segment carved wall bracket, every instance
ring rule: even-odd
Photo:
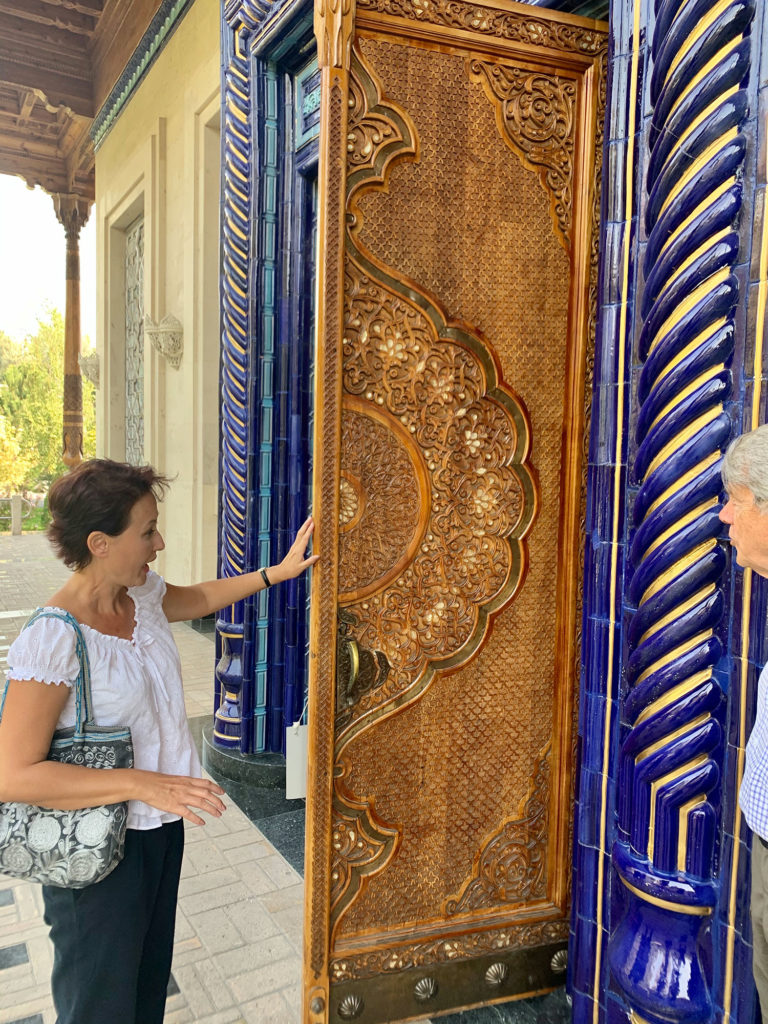
[[[149,315],[145,313],[144,324],[145,334],[153,346],[167,361],[173,368],[178,369],[180,365],[183,352],[183,327],[179,320],[171,314],[166,315],[158,324]]]
[[[94,349],[83,355],[79,356],[78,361],[81,370],[82,376],[92,384],[98,390],[100,386],[100,361],[98,352]]]

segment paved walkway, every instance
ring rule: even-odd
[[[230,801],[224,816],[201,827],[188,827],[181,885],[171,986],[165,1024],[296,1024],[300,1018],[300,998],[303,880],[237,807]],[[55,1024],[49,987],[52,953],[44,922],[39,886],[0,876],[0,1024]],[[16,537],[0,533],[0,669],[5,670],[7,648],[33,609],[45,601],[65,579],[68,571],[55,560],[42,533]],[[212,712],[213,641],[182,623],[172,626],[181,655],[188,715],[195,717]]]

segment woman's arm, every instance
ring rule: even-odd
[[[217,795],[224,791],[211,781],[133,769],[102,770],[48,761],[47,757],[56,724],[69,696],[69,688],[62,684],[47,684],[34,680],[19,681],[11,679],[0,724],[0,801],[25,803],[62,810],[71,810],[131,800],[140,800],[158,809],[179,815],[198,825],[205,822],[190,809],[195,807],[219,817],[225,806]]]
[[[204,617],[264,589],[266,585],[259,571],[238,576],[217,579],[189,586],[176,586],[166,583],[166,592],[163,602],[164,613],[170,622]],[[271,584],[275,584],[298,576],[319,559],[319,555],[304,557],[315,525],[310,516],[299,530],[291,547],[282,562],[266,569]]]

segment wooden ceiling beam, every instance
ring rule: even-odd
[[[42,24],[33,25],[30,21],[18,16],[18,11],[14,9],[14,13],[0,12],[0,36],[4,49],[20,48],[23,52],[17,57],[35,55],[49,51],[54,57],[58,54],[77,67],[81,75],[85,76],[89,74],[89,39],[85,36]],[[2,73],[2,66],[0,62],[0,77],[4,77]],[[3,1],[8,5],[8,0]]]
[[[22,91],[31,90],[41,90],[50,106],[68,106],[74,114],[92,118],[94,114],[90,83],[75,79],[46,68],[36,67],[23,60],[9,60],[3,52],[0,43],[0,79]]]
[[[104,0],[43,0],[43,2],[49,3],[53,2],[55,6],[61,7],[83,14],[98,18],[103,11],[104,4]]]
[[[23,5],[11,0],[0,0],[0,14],[10,15],[31,22],[88,37],[92,35],[95,25],[95,17],[65,10],[58,6],[53,6],[38,0],[24,0]]]
[[[88,151],[82,151],[78,154],[82,160],[71,159],[67,160],[55,152],[30,152],[28,148],[20,148],[14,144],[14,139],[4,135],[0,137],[0,174],[5,173],[23,177],[32,186],[39,185],[49,192],[76,192],[92,199],[94,195],[94,185],[93,164]]]
[[[26,123],[37,101],[37,96],[33,90],[27,90],[20,94],[18,124],[22,125]]]
[[[39,185],[49,192],[68,191],[68,177],[66,167],[63,160],[56,160],[47,155],[35,155],[5,147],[4,140],[0,140],[0,173],[16,175],[22,177],[30,186]]]

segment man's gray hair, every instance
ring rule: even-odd
[[[761,510],[768,508],[768,424],[764,424],[752,431],[739,436],[731,442],[722,460],[721,469],[722,478],[726,489],[730,490],[732,486],[744,486],[750,491]]]

